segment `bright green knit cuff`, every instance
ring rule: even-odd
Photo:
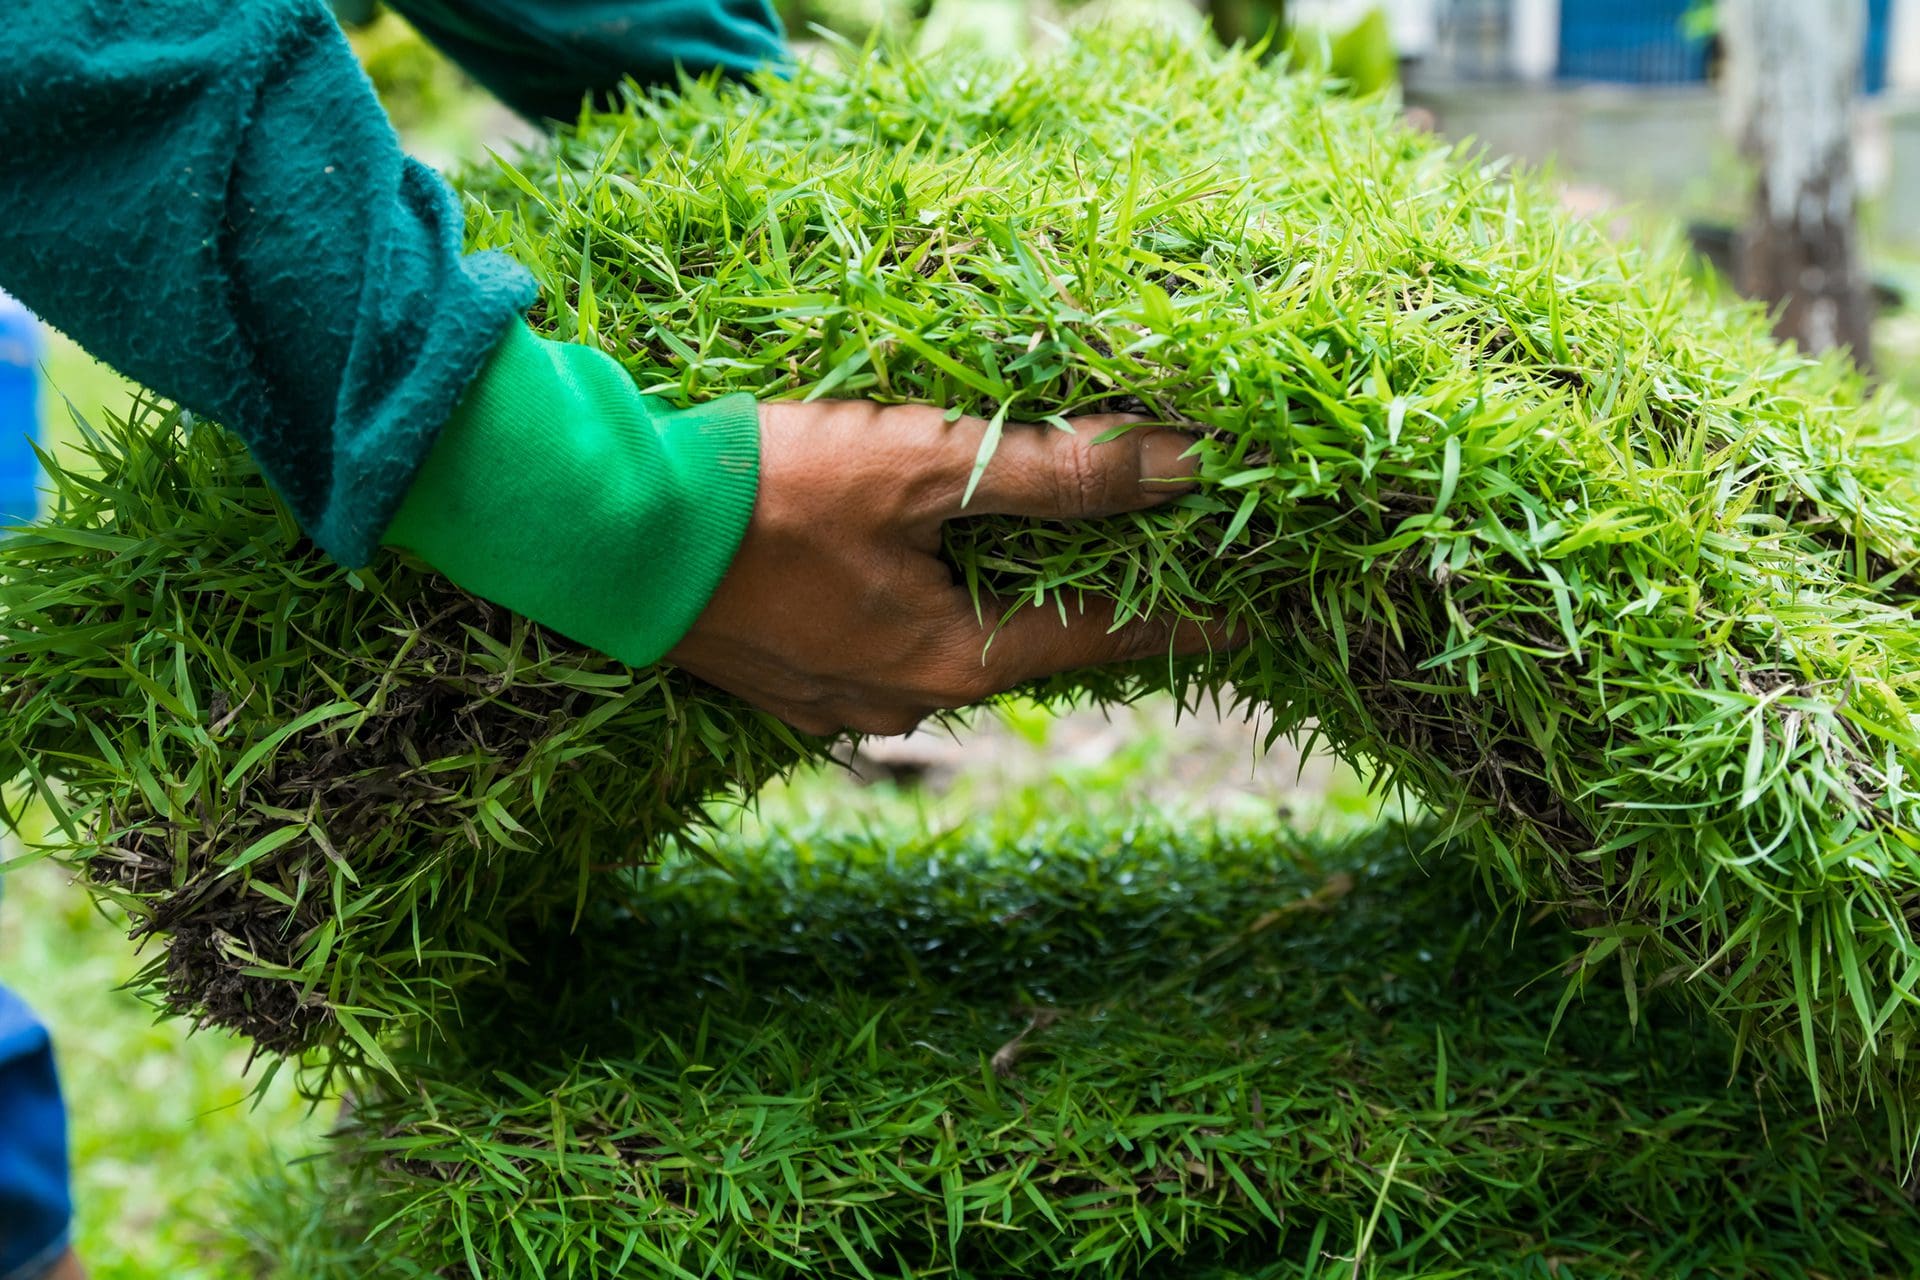
[[[640,394],[620,364],[595,348],[546,340],[516,322],[469,389],[424,461],[382,542],[411,550],[457,585],[632,666],[657,662],[690,629],[732,561],[751,515],[757,488],[759,449],[758,408],[751,397],[740,393],[682,411]]]

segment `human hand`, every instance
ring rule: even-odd
[[[1094,441],[1127,418],[1095,415],[1075,420],[1073,435],[1052,427],[1008,425],[970,503],[961,505],[986,424],[975,417],[948,423],[938,408],[844,402],[768,403],[761,410],[761,477],[755,509],[738,554],[708,606],[668,659],[810,734],[908,732],[934,710],[966,705],[1047,674],[1169,653],[1189,654],[1220,646],[1224,637],[1198,625],[1136,620],[1112,632],[1112,605],[1091,602],[1063,625],[1057,611],[1022,608],[996,631],[1005,607],[989,600],[982,615],[939,555],[942,523],[958,516],[992,514],[1079,521],[1153,507],[1182,492],[1195,464],[1180,457],[1192,440],[1174,431],[1144,428],[1099,445]]]

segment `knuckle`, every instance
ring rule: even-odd
[[[884,406],[879,411],[879,424],[890,430],[896,430],[918,434],[930,434],[944,430],[946,426],[946,411],[936,406],[915,404]]]
[[[1135,621],[1123,628],[1118,637],[1121,658],[1127,662],[1159,656],[1167,651],[1172,634],[1170,625],[1161,620]]]
[[[1084,434],[1070,438],[1061,452],[1061,459],[1056,474],[1060,509],[1069,516],[1085,516],[1103,507],[1105,481],[1101,469],[1093,458],[1092,447]]]

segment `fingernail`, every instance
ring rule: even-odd
[[[1181,491],[1191,487],[1187,480],[1198,471],[1198,458],[1183,456],[1194,443],[1194,439],[1180,432],[1156,429],[1142,441],[1139,451],[1142,486],[1153,491]]]

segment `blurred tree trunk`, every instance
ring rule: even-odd
[[[1851,140],[1855,101],[1861,84],[1867,0],[1724,0],[1721,12],[1729,119],[1742,147],[1757,169],[1750,219],[1737,244],[1736,283],[1744,294],[1776,302],[1780,308],[1776,332],[1813,353],[1846,346],[1863,367],[1870,362],[1870,296],[1860,251]]]

